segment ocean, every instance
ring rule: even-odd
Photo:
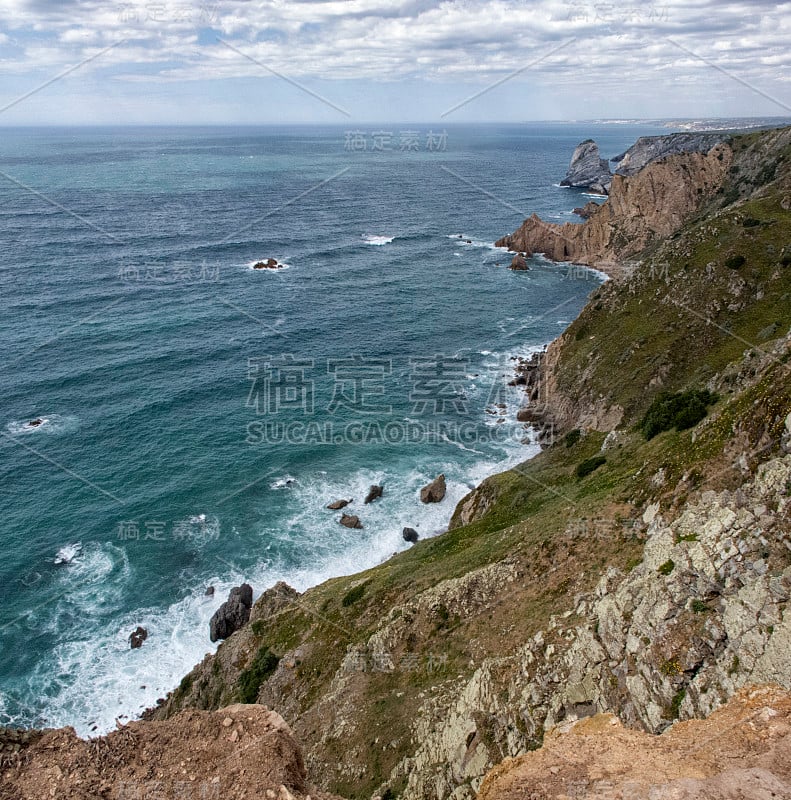
[[[526,460],[538,451],[529,431],[514,420],[521,393],[509,385],[516,357],[532,354],[563,331],[602,279],[596,272],[533,258],[528,273],[507,270],[512,256],[492,245],[534,211],[549,221],[578,221],[570,212],[589,198],[558,186],[576,143],[593,136],[608,157],[622,152],[637,136],[664,132],[641,124],[528,124],[523,125],[350,127],[5,129],[0,139],[0,385],[3,409],[0,418],[0,583],[5,589],[0,618],[0,725],[74,726],[81,735],[101,734],[153,704],[214,646],[208,638],[208,620],[233,586],[248,580],[258,594],[280,579],[302,590],[325,579],[371,567],[406,547],[401,528],[414,527],[423,539],[445,530],[456,503],[485,476]],[[363,529],[347,530],[325,506],[338,498],[355,499],[346,510],[361,517]],[[441,472],[449,491],[440,504],[422,505],[419,489]],[[140,624],[149,634],[142,647],[131,651],[128,636]],[[362,502],[371,483],[384,485],[383,497],[366,506]],[[255,261],[276,258],[284,269],[255,270]]]

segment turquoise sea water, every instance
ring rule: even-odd
[[[534,210],[550,221],[575,221],[570,210],[587,199],[558,185],[576,143],[593,135],[606,155],[616,155],[642,134],[662,132],[644,125],[528,125],[437,129],[394,127],[390,139],[362,127],[353,137],[343,128],[6,130],[0,138],[0,387],[3,407],[0,417],[0,580],[5,590],[0,619],[0,724],[74,725],[81,734],[108,730],[118,715],[133,716],[175,686],[185,672],[211,650],[207,621],[232,586],[247,579],[258,593],[281,578],[301,590],[327,577],[369,567],[408,545],[400,537],[406,524],[428,537],[444,530],[456,502],[486,475],[528,458],[536,449],[514,417],[520,395],[508,387],[514,356],[528,353],[554,338],[574,318],[600,277],[535,258],[528,273],[509,272],[510,256],[492,244]],[[340,497],[352,498],[365,528],[348,531],[324,505]],[[448,478],[448,498],[428,507],[418,501],[419,488],[442,471]],[[127,636],[140,623],[150,631],[143,648],[130,652]],[[271,256],[289,266],[281,271],[253,271],[250,264]],[[384,484],[384,497],[365,507],[361,501],[371,483]]]

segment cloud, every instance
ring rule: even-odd
[[[387,0],[198,0],[194,2],[138,0],[117,4],[86,0],[0,0],[0,70],[7,75],[47,77],[121,40],[125,42],[83,68],[98,83],[170,84],[272,77],[256,61],[296,81],[391,83],[401,81],[427,81],[475,90],[517,73],[503,93],[533,85],[538,89],[565,86],[596,93],[616,81],[624,86],[662,93],[659,81],[694,86],[702,99],[719,90],[729,71],[766,92],[786,91],[791,13],[790,3],[638,0],[615,3],[593,0]],[[762,98],[762,113],[785,113]],[[730,88],[741,96],[750,88],[735,83]],[[547,55],[570,39],[574,44]]]

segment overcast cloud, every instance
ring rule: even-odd
[[[697,1],[629,2],[466,0],[290,0],[102,3],[95,0],[0,0],[0,108],[0,124],[34,123],[191,122],[218,123],[392,121],[477,121],[638,117],[781,116],[791,115],[791,3]],[[13,101],[87,59],[83,65],[17,103]]]

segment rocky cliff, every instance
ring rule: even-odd
[[[606,194],[609,190],[612,177],[608,161],[600,157],[598,145],[592,140],[588,139],[578,145],[573,154],[568,171],[560,185],[578,188],[586,188],[601,194]]]
[[[459,504],[448,533],[420,542],[372,570],[332,580],[300,594],[282,583],[264,592],[252,608],[249,621],[195,668],[150,716],[159,725],[200,721],[214,732],[226,717],[211,712],[242,701],[275,707],[303,746],[307,780],[349,799],[472,800],[492,767],[550,744],[526,769],[559,768],[548,775],[602,777],[609,740],[595,714],[615,713],[629,730],[613,724],[624,759],[632,746],[643,748],[646,764],[667,761],[663,781],[675,791],[690,771],[638,732],[675,737],[679,721],[709,715],[750,684],[772,682],[791,690],[791,540],[791,384],[788,368],[791,356],[791,129],[733,138],[705,153],[678,153],[613,182],[611,197],[580,231],[605,214],[581,239],[610,255],[632,251],[636,258],[612,280],[594,289],[583,313],[537,363],[526,366],[526,419],[548,418],[546,449],[534,459],[486,480]],[[584,762],[554,764],[555,727],[591,717],[568,735],[586,739]],[[770,765],[775,730],[754,719],[766,748],[739,755],[738,769],[767,769],[776,780],[788,779]],[[707,397],[699,414],[682,422],[656,414],[657,405],[690,391]],[[711,762],[693,778],[718,780],[719,756],[711,749]],[[648,411],[662,424],[648,436],[644,423]],[[774,695],[760,707],[787,714]],[[492,777],[484,791],[512,791]],[[628,239],[642,236],[643,251]],[[614,779],[631,779],[625,767]]]
[[[655,240],[675,232],[723,186],[733,155],[729,145],[720,144],[706,154],[697,153],[673,155],[663,162],[651,163],[632,177],[613,176],[608,200],[592,212],[584,223],[547,224],[536,215],[531,216],[512,234],[497,241],[497,246],[530,254],[541,253],[556,261],[568,261],[594,266],[611,274],[618,274],[623,261],[639,253]]]
[[[727,133],[718,132],[714,133],[680,133],[662,136],[641,137],[628,149],[623,153],[610,159],[618,165],[617,174],[624,176],[634,175],[650,163],[683,153],[699,153],[706,154],[717,145],[730,138]]]

